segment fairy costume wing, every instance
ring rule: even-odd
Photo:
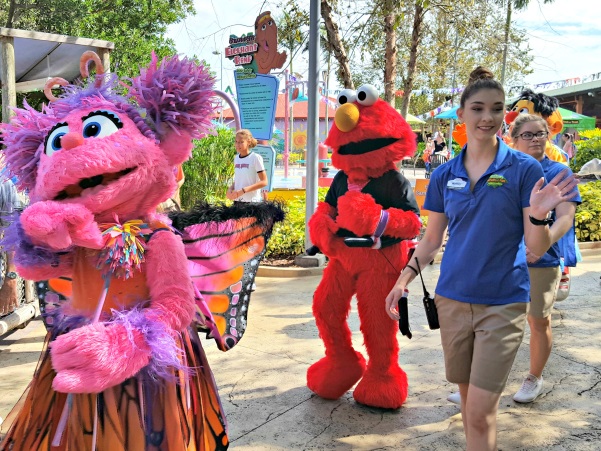
[[[259,265],[266,251],[266,246],[274,224],[285,217],[280,204],[271,202],[253,203],[236,202],[233,206],[200,204],[188,212],[175,212],[170,215],[173,227],[182,233],[188,262],[188,267],[195,287],[199,328],[205,332],[208,338],[214,338],[219,348],[225,352],[235,346],[245,332],[252,287]]]

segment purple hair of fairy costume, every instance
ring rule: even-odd
[[[34,189],[37,176],[37,168],[47,135],[52,128],[74,109],[86,106],[104,108],[110,107],[129,116],[144,136],[161,141],[169,131],[186,132],[193,138],[201,138],[212,131],[211,120],[214,104],[211,100],[214,80],[208,71],[187,58],[181,59],[177,56],[162,59],[160,66],[154,52],[149,67],[142,70],[140,76],[129,79],[131,86],[121,83],[115,75],[106,76],[101,86],[96,86],[91,76],[84,85],[69,84],[63,87],[63,92],[57,100],[43,107],[42,112],[37,111],[24,102],[24,109],[14,108],[15,115],[10,124],[3,125],[2,132],[3,143],[12,149],[10,153],[5,153],[6,166],[11,176],[17,175],[17,186],[21,191]],[[146,118],[142,117],[138,109],[146,112]]]

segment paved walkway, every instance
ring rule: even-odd
[[[311,298],[320,276],[291,278],[257,278],[258,288],[251,303],[248,331],[239,345],[224,355],[209,341],[206,346],[229,422],[231,450],[459,450],[465,447],[459,408],[445,400],[454,387],[445,380],[439,333],[428,329],[416,282],[411,286],[410,311],[413,339],[409,340],[399,334],[401,365],[409,375],[410,391],[406,404],[397,411],[384,411],[355,404],[350,392],[337,401],[323,400],[311,393],[305,385],[305,374],[308,366],[322,356],[323,350],[311,312]],[[600,450],[601,446],[601,294],[599,282],[601,271],[601,255],[585,255],[585,261],[574,270],[571,296],[558,305],[553,314],[555,346],[544,375],[546,383],[543,395],[532,405],[517,405],[510,397],[518,389],[528,365],[528,331],[500,403],[499,418],[499,450]],[[0,416],[5,417],[26,386],[35,367],[44,333],[42,323],[38,320],[0,340]],[[349,317],[356,349],[363,350],[355,305]],[[425,272],[427,286],[433,288],[439,272],[439,265],[432,265]]]

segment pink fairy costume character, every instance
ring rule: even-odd
[[[97,449],[104,450],[163,449],[175,450],[228,448],[225,424],[211,375],[194,327],[195,299],[182,239],[170,226],[168,219],[155,213],[159,204],[169,198],[177,189],[176,168],[191,156],[192,138],[201,138],[211,126],[213,80],[206,69],[184,58],[172,57],[158,62],[154,54],[150,65],[131,81],[126,98],[116,94],[119,83],[115,75],[104,74],[98,56],[88,51],[82,57],[82,77],[87,77],[87,64],[93,59],[98,74],[88,86],[74,86],[61,79],[51,79],[47,87],[59,82],[65,92],[56,99],[48,89],[44,90],[51,101],[40,113],[26,104],[3,130],[4,156],[9,172],[18,177],[18,188],[28,191],[31,202],[7,233],[14,249],[18,272],[26,279],[39,280],[62,277],[72,279],[72,296],[53,314],[53,324],[35,374],[0,449],[50,449],[51,444],[65,450]],[[144,118],[138,108],[145,110]]]

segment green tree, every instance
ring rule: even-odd
[[[283,7],[283,11],[280,15],[276,17],[276,21],[278,28],[278,40],[281,46],[287,49],[290,57],[289,67],[292,74],[293,72],[293,59],[297,52],[301,50],[308,37],[309,14],[305,10],[301,9],[295,0],[287,0],[287,2],[281,5]]]
[[[340,32],[338,24],[334,17],[334,7],[337,0],[321,0],[321,15],[324,21],[328,43],[338,63],[339,67],[338,75],[345,88],[354,89],[354,84],[352,79],[349,61],[346,50],[346,46]]]
[[[112,70],[117,72],[120,76],[134,76],[140,67],[147,64],[153,49],[159,57],[175,53],[174,41],[164,38],[168,25],[175,23],[194,13],[193,0],[115,0],[111,1],[99,0],[19,0],[0,0],[0,22],[9,27],[112,41],[116,44],[111,56]]]

